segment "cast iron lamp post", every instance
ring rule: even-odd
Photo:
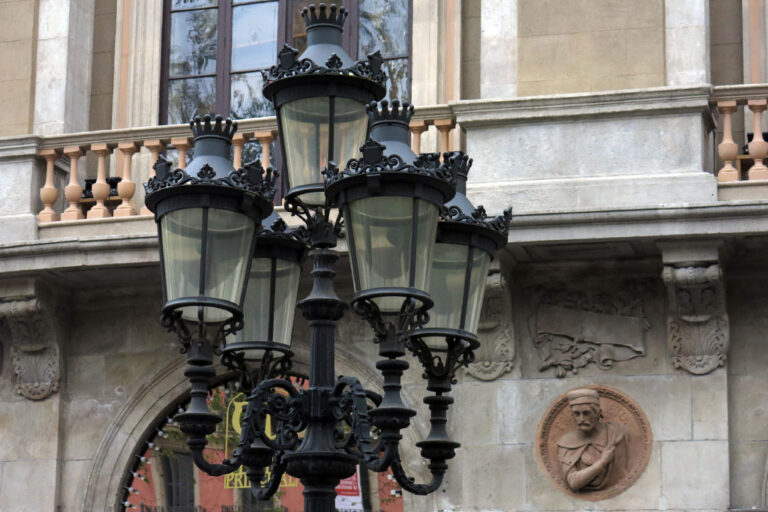
[[[283,157],[292,187],[285,198],[285,208],[305,225],[292,233],[274,216],[267,220],[274,173],[255,164],[236,171],[222,164],[212,175],[203,162],[210,156],[202,136],[195,141],[204,145],[186,171],[170,171],[168,161],[157,164],[158,176],[147,184],[149,206],[155,212],[161,238],[161,258],[165,279],[164,325],[177,331],[187,352],[189,365],[185,372],[192,384],[189,409],[176,417],[197,466],[210,475],[229,474],[244,465],[254,496],[266,500],[276,492],[284,472],[302,480],[306,512],[333,512],[338,481],[354,474],[358,465],[378,473],[390,469],[400,486],[416,495],[436,491],[459,444],[449,439],[445,427],[455,369],[472,361],[478,343],[472,331],[476,327],[490,255],[506,241],[509,213],[488,222],[481,210],[471,214],[465,198],[450,204],[472,161],[460,153],[415,155],[410,149],[408,124],[414,108],[398,102],[375,104],[385,94],[380,55],[355,63],[340,46],[345,10],[322,5],[301,11],[307,24],[308,48],[302,55],[287,46],[280,52],[278,65],[269,70],[264,94],[276,104]],[[384,397],[365,389],[355,377],[336,377],[334,366],[335,329],[347,306],[334,292],[334,265],[340,254],[332,249],[345,230],[355,292],[351,306],[372,325],[381,358],[376,364],[384,379]],[[238,372],[248,397],[238,445],[231,459],[215,465],[202,457],[207,438],[221,419],[207,409],[206,400],[214,352],[220,353],[223,364]],[[428,483],[418,484],[404,472],[400,457],[401,432],[417,412],[405,406],[400,395],[407,350],[418,357],[424,368],[431,427],[427,439],[417,443],[433,477]],[[298,305],[310,328],[309,389],[299,389],[285,377],[291,369],[289,342],[300,260],[307,245],[312,263],[313,289]],[[237,212],[248,220],[213,231],[207,219],[218,200],[197,200],[199,184],[190,175],[199,168],[198,176],[210,176],[205,194],[231,198],[224,210]],[[448,276],[439,292],[456,298],[430,322],[430,271]],[[188,212],[170,239],[165,203],[203,204],[203,214]],[[174,292],[190,268],[198,295]],[[222,298],[223,280],[237,273],[240,293]],[[240,242],[262,222],[266,228],[249,243]],[[221,157],[227,137],[223,134],[217,152]],[[445,246],[433,260],[436,240]],[[225,263],[228,273],[216,270]],[[335,161],[348,162],[342,170]]]

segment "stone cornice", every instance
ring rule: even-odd
[[[657,208],[610,209],[586,211],[521,214],[513,215],[510,225],[509,245],[596,242],[641,239],[653,239],[657,240],[689,238],[705,239],[709,238],[718,239],[729,236],[759,235],[768,232],[768,200],[721,204],[679,205]]]
[[[699,112],[711,118],[709,102],[712,92],[711,85],[699,85],[687,87],[664,87],[630,90],[540,96],[498,100],[466,100],[448,104],[456,115],[457,122],[465,126],[478,125],[508,124],[518,122],[542,121],[569,118],[585,118],[601,116],[664,114],[670,112]]]
[[[532,245],[648,240],[658,241],[689,239],[719,239],[730,236],[762,235],[768,232],[768,201],[745,201],[740,203],[691,205],[679,205],[662,208],[612,209],[568,212],[523,214],[515,215],[511,220],[508,247]],[[0,245],[0,277],[45,271],[52,269],[61,270],[158,263],[157,236],[152,232],[120,235],[77,236]],[[340,244],[337,250],[346,252],[346,244]]]

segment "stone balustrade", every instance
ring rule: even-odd
[[[722,184],[732,182],[768,180],[768,169],[766,160],[768,156],[768,143],[764,137],[765,113],[768,108],[768,85],[763,84],[714,87],[712,103],[716,107],[721,119],[720,137],[717,146],[717,153],[720,163],[716,172],[718,183]]]
[[[161,153],[173,150],[179,168],[186,167],[189,154],[194,150],[193,140],[186,125],[175,125],[140,129],[100,131],[71,134],[42,138],[37,153],[46,163],[45,181],[38,194],[43,207],[36,216],[40,223],[148,215],[152,214],[143,204],[143,194],[136,194],[145,180],[154,175],[153,165]],[[239,121],[239,129],[233,139],[233,161],[236,168],[242,166],[249,156],[258,156],[265,167],[271,164],[277,132],[276,119],[268,118]],[[452,135],[456,124],[455,119],[447,105],[421,109],[411,124],[413,150],[420,153],[422,146],[422,135],[433,127],[437,134],[436,149],[442,152],[457,149]],[[96,176],[87,180],[82,161],[91,154],[96,161]],[[55,175],[58,162],[59,168],[68,169],[67,185],[61,190],[56,185]],[[56,211],[57,202],[62,194],[68,205],[60,213]],[[148,157],[138,159],[143,153]],[[108,176],[111,168],[113,177]]]

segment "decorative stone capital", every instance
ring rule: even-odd
[[[57,341],[57,328],[49,309],[37,298],[27,298],[0,303],[0,314],[8,326],[11,335],[10,349],[16,392],[31,400],[41,400],[58,391],[60,379],[60,351]]]
[[[515,351],[514,331],[511,316],[512,309],[510,295],[501,271],[489,274],[477,335],[482,345],[475,351],[475,361],[467,367],[466,373],[480,380],[489,381],[494,380],[511,371],[514,365]]]
[[[668,290],[668,310],[667,315],[668,337],[672,353],[672,362],[675,367],[696,375],[704,375],[725,364],[729,342],[729,327],[726,309],[724,284],[721,269],[717,261],[710,257],[705,258],[701,261],[676,261],[672,258],[665,257],[665,264],[662,274],[662,278]]]

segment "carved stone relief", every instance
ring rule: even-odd
[[[488,381],[496,379],[512,370],[514,362],[515,350],[512,320],[511,318],[512,308],[509,292],[502,273],[497,271],[488,276],[488,281],[478,328],[478,335],[481,345],[475,352],[475,361],[468,366],[466,373],[480,380]]]
[[[678,267],[666,265],[661,276],[668,288],[668,332],[672,355],[672,364],[676,367],[697,375],[706,374],[725,364],[727,351],[729,346],[729,325],[725,305],[725,296],[722,275],[719,265],[713,264],[704,266],[690,266]]]
[[[536,439],[538,461],[543,472],[558,489],[571,496],[592,501],[607,499],[620,493],[632,486],[644,471],[649,461],[652,448],[652,432],[647,418],[637,403],[620,391],[604,386],[589,386],[571,390],[558,398],[549,408],[540,422]]]
[[[609,370],[616,363],[645,355],[645,334],[651,328],[645,313],[645,300],[652,296],[652,283],[648,280],[626,281],[615,293],[598,288],[585,291],[575,291],[562,287],[550,289],[541,287],[526,290],[533,301],[532,309],[533,313],[528,320],[530,335],[541,359],[540,372],[553,367],[556,377],[563,378],[569,372],[576,374],[581,369],[592,363],[602,370]]]
[[[0,313],[4,318],[9,328],[11,335],[10,351],[16,392],[30,400],[41,400],[58,391],[60,379],[60,353],[57,341],[57,331],[49,312],[38,299],[25,299],[0,304]]]

